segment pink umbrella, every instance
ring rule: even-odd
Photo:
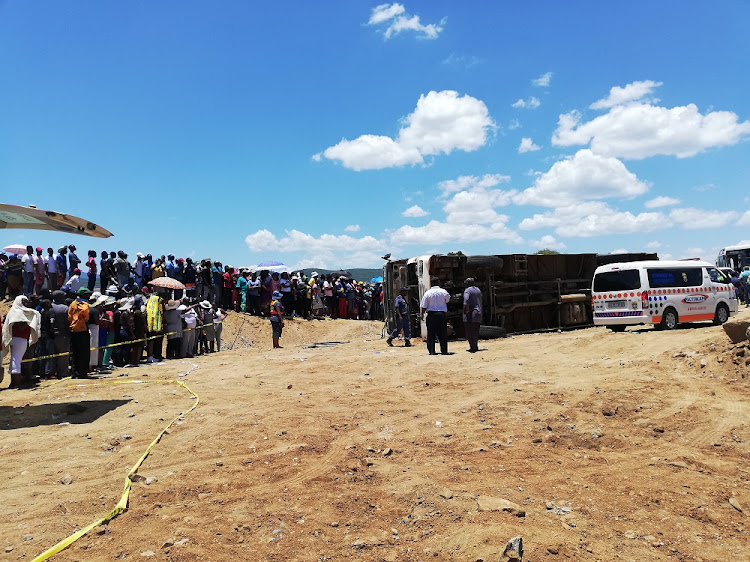
[[[17,254],[21,255],[26,254],[26,246],[19,244],[12,244],[3,248],[3,251],[8,254]]]

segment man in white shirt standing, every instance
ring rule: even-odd
[[[26,297],[33,295],[34,285],[34,260],[33,247],[29,244],[26,248],[26,252],[21,259],[23,266],[23,292]]]
[[[444,289],[440,287],[440,279],[436,277],[431,279],[431,287],[424,295],[421,302],[421,310],[420,319],[424,319],[425,312],[427,315],[426,323],[427,329],[427,347],[430,355],[435,355],[435,338],[440,341],[441,354],[448,355],[447,338],[447,304],[450,299],[450,294]]]

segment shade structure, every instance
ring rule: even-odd
[[[383,278],[382,276],[379,276],[371,278],[370,282],[373,283],[381,283],[383,282]]]
[[[26,246],[19,244],[12,244],[3,248],[3,252],[10,254],[20,254],[18,255],[26,254]]]
[[[342,270],[335,271],[330,274],[335,278],[342,277],[348,278],[351,278],[352,276],[351,272],[342,269]]]
[[[159,287],[168,289],[173,290],[183,290],[187,287],[183,283],[173,278],[167,277],[160,277],[156,279],[149,282],[148,284],[155,287]]]
[[[5,204],[0,204],[0,229],[23,229],[56,231],[65,233],[82,235],[98,238],[107,238],[113,236],[111,232],[97,224],[75,216],[53,211],[38,209],[34,207],[28,207]]]

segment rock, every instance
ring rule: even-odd
[[[163,549],[168,548],[174,546],[174,541],[175,540],[171,539],[167,541],[163,543],[164,544],[160,547]]]
[[[743,513],[743,509],[741,505],[736,498],[732,497],[728,498],[728,502],[733,508],[742,513]]]
[[[383,452],[382,454],[385,458],[386,457],[390,456],[393,452],[394,451],[390,448],[386,448]]]
[[[150,557],[155,555],[155,552],[148,550],[149,551],[145,551],[140,554],[143,557]]]
[[[131,482],[135,483],[138,482],[144,482],[147,478],[139,474],[135,473],[136,474],[131,474],[130,477]]]
[[[619,410],[619,406],[618,406],[614,408],[614,409],[606,407],[602,409],[602,414],[606,417],[611,417],[615,415],[618,411]]]
[[[701,358],[700,363],[701,368],[705,368],[706,367],[708,363],[706,359],[702,359]]]
[[[478,496],[477,499],[478,511],[502,511],[510,513],[519,517],[525,517],[525,510],[520,505],[505,499],[488,496]]]
[[[331,522],[330,525],[332,528],[336,528],[339,527],[339,522],[335,521],[333,522]]]
[[[632,530],[628,530],[624,532],[624,536],[629,539],[633,539],[636,537],[636,533]]]
[[[654,432],[659,433],[664,433],[665,431],[664,427],[658,426],[654,428]]]
[[[8,553],[12,552],[14,550],[14,546],[13,545],[9,545],[5,547],[5,552]]]
[[[64,485],[69,485],[73,483],[73,479],[71,475],[70,474],[66,474],[60,479],[60,483]]]
[[[144,481],[146,485],[150,485],[158,480],[154,477],[146,477]]]
[[[188,538],[184,538],[179,540],[174,543],[176,546],[182,546],[188,543],[189,539]]]
[[[28,534],[24,536],[24,541],[32,541],[33,539],[33,535],[29,534]]]
[[[445,499],[452,499],[453,497],[453,492],[449,489],[445,488],[439,493],[440,497],[444,498]]]
[[[735,344],[747,341],[748,337],[747,332],[750,327],[750,322],[746,320],[731,319],[722,326],[729,339]]]
[[[735,350],[735,355],[738,357],[744,357],[746,353],[746,349],[743,347],[741,347]]]
[[[652,543],[656,541],[656,537],[652,535],[647,535],[643,537],[642,537],[644,541],[646,541],[650,543]]]
[[[679,468],[688,469],[689,467],[686,463],[678,461],[674,461],[669,463],[672,466]]]
[[[368,467],[373,465],[374,463],[374,459],[370,457],[366,457],[365,460],[365,465],[368,466]]]
[[[223,462],[219,461],[218,461],[214,464],[218,467],[222,467],[223,466]]]
[[[559,553],[559,549],[556,547],[547,547],[547,552],[551,554],[556,555]]]
[[[508,541],[499,559],[502,562],[521,562],[523,558],[523,541],[521,536],[517,536]]]

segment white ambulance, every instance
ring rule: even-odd
[[[628,325],[653,324],[659,329],[674,329],[679,323],[711,320],[716,324],[722,324],[738,312],[738,303],[732,282],[710,263],[692,260],[674,261],[641,261],[610,264],[598,267],[595,271],[592,286],[592,306],[595,325],[606,326],[614,331],[623,331]]]

